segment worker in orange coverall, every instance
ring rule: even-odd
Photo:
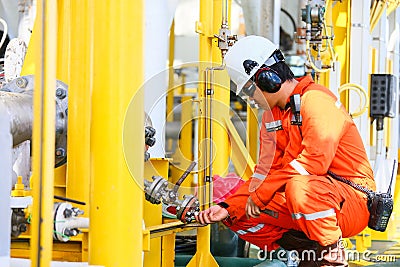
[[[274,250],[279,247],[300,252],[307,250],[315,251],[314,258],[299,253],[299,266],[348,266],[341,241],[341,237],[351,237],[362,231],[368,224],[369,213],[365,194],[342,182],[334,179],[327,174],[328,170],[368,189],[375,190],[373,174],[362,140],[352,119],[335,95],[326,88],[313,82],[312,78],[307,76],[299,79],[294,79],[294,75],[284,61],[284,57],[278,48],[267,39],[257,36],[249,36],[241,39],[233,45],[225,56],[225,60],[230,77],[237,86],[237,94],[245,94],[264,110],[260,135],[260,151],[258,163],[251,178],[223,202],[199,213],[197,219],[202,225],[222,221],[243,239],[265,250]]]

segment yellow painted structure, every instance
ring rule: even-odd
[[[143,194],[142,188],[143,182],[143,150],[134,148],[143,148],[144,132],[136,129],[142,129],[144,122],[143,93],[139,89],[143,81],[143,1],[135,1],[123,0],[121,1],[103,2],[93,1],[93,61],[91,126],[90,137],[91,169],[90,182],[91,186],[90,207],[89,264],[110,266],[142,266],[142,239],[137,237],[142,236]],[[137,25],[132,29],[131,24]],[[137,62],[132,66],[132,61]]]
[[[23,237],[27,241],[13,246],[12,257],[26,257],[29,249],[33,266],[50,266],[51,259],[66,259],[72,261],[87,261],[91,264],[108,266],[173,266],[176,233],[193,228],[186,228],[179,222],[163,223],[161,215],[161,205],[155,206],[143,200],[143,177],[149,179],[153,175],[159,175],[176,181],[193,159],[192,136],[193,130],[198,132],[199,149],[198,172],[198,196],[204,209],[210,206],[212,199],[212,183],[207,176],[210,167],[204,153],[212,140],[212,174],[226,175],[230,159],[238,174],[246,180],[251,176],[257,159],[258,137],[257,111],[248,107],[246,149],[230,119],[229,78],[225,70],[221,67],[222,59],[214,34],[218,34],[223,17],[229,22],[231,1],[219,0],[200,0],[200,18],[195,27],[199,37],[199,83],[196,98],[185,89],[184,74],[179,89],[175,90],[173,66],[175,43],[174,22],[170,31],[169,86],[167,101],[167,121],[173,121],[174,92],[180,93],[182,106],[182,124],[178,158],[181,162],[180,168],[172,167],[169,178],[169,159],[154,159],[143,165],[143,131],[137,130],[143,128],[143,92],[139,90],[143,82],[143,1],[86,1],[68,0],[52,1],[38,0],[38,16],[22,74],[35,74],[33,153],[33,191],[34,203],[30,233]],[[78,205],[90,219],[90,230],[64,244],[52,242],[52,224],[53,194],[59,195],[84,202],[88,205]],[[333,25],[335,37],[334,46],[341,71],[340,84],[348,83],[350,75],[350,1],[344,0],[340,2],[328,1],[327,21]],[[54,138],[55,128],[54,85],[56,78],[68,84],[68,163],[54,170]],[[197,251],[187,266],[219,266],[210,252],[210,226],[197,228]],[[357,250],[362,251],[371,246],[371,235],[379,239],[387,239],[389,233],[377,235],[368,230],[355,237]],[[193,193],[193,175],[190,175],[181,187],[188,188],[184,193]],[[198,129],[193,129],[193,109],[199,105]],[[376,23],[382,15],[378,5],[370,21]],[[396,212],[400,210],[399,197],[400,186],[396,186],[395,199]],[[320,83],[327,85],[329,81],[329,73],[320,73]],[[376,64],[376,50],[371,50],[372,70]],[[14,194],[20,196],[26,193],[18,185]],[[211,118],[212,137],[205,129]],[[394,62],[388,61],[387,73],[391,72]],[[206,89],[213,89],[212,95],[205,96]],[[348,106],[348,96],[343,96],[341,100]],[[322,54],[322,61],[327,60],[327,56]],[[390,6],[388,13],[395,7]]]
[[[158,226],[162,224],[162,205],[156,205],[149,202],[145,201],[143,193],[143,216],[144,222],[146,229],[150,227]],[[144,177],[147,179],[151,179],[152,176],[157,176],[168,177],[168,173],[169,161],[166,159],[161,159],[153,158],[144,164]],[[162,253],[160,253],[162,246],[161,242],[165,242],[161,238],[161,237],[150,239],[149,250],[144,252],[144,266],[150,267],[160,265]],[[173,249],[165,253],[174,256]]]
[[[54,99],[55,95],[56,72],[55,67],[57,63],[57,40],[53,37],[57,35],[57,5],[56,1],[39,1],[37,7],[37,16],[36,35],[34,40],[36,59],[35,64],[36,68],[34,95],[34,115],[32,145],[33,161],[33,203],[31,235],[31,258],[33,267],[46,266],[50,266],[52,252],[53,204],[53,195],[55,151],[55,103]]]
[[[71,25],[70,36],[70,58],[68,62],[70,67],[68,81],[69,79],[68,96],[68,139],[67,148],[68,154],[66,180],[66,197],[84,202],[87,204],[77,206],[84,211],[87,217],[89,213],[89,197],[90,169],[88,165],[90,161],[90,132],[91,110],[92,77],[93,57],[91,46],[93,42],[93,35],[92,31],[93,25],[93,2],[89,1],[82,2],[78,1],[71,1],[70,6],[70,21]]]
[[[212,60],[213,14],[213,1],[209,0],[202,0],[200,3],[200,13],[199,20],[196,24],[196,32],[199,33],[199,59],[200,63],[199,70],[199,81],[205,81],[205,70],[213,60]],[[203,141],[206,137],[205,126],[207,122],[205,115],[205,83],[199,83],[198,94],[198,99],[200,100],[199,107],[200,107],[198,125],[199,151],[199,160],[198,167],[200,171],[198,177],[198,196],[203,209],[210,207],[210,195],[207,193],[211,190],[209,182],[206,182],[206,173],[209,166],[205,166],[205,157],[204,153],[207,144]],[[210,252],[210,237],[211,229],[209,225],[198,229],[197,236],[197,249],[196,253],[188,264],[189,267],[198,266],[218,266],[218,265]]]

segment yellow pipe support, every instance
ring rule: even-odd
[[[174,76],[174,70],[173,66],[175,53],[175,21],[173,20],[170,28],[169,37],[169,50],[168,73],[168,88],[166,100],[166,122],[170,122],[174,121],[174,115],[173,111],[174,107],[174,100],[175,90],[174,83],[175,85]],[[166,140],[166,145],[167,151],[171,151],[172,149],[173,141],[171,138]]]
[[[198,90],[199,106],[198,134],[199,142],[199,161],[198,168],[200,171],[198,177],[198,195],[202,209],[206,209],[210,204],[208,193],[210,189],[210,185],[205,181],[206,175],[205,171],[207,167],[204,162],[205,155],[204,154],[206,143],[204,139],[206,138],[205,127],[206,119],[204,115],[205,113],[205,71],[212,61],[212,38],[213,0],[200,0],[200,13],[199,20],[201,21],[196,22],[196,32],[199,33],[199,59],[200,63],[199,68],[199,86]],[[208,226],[198,229],[197,236],[197,249],[196,253],[187,266],[192,267],[208,266],[210,267],[218,265],[210,252],[210,237],[211,229],[209,225]]]
[[[92,1],[94,7],[93,18],[93,81],[91,127],[91,176],[89,254],[89,264],[111,267],[124,266],[142,266],[143,202],[144,122],[144,95],[139,89],[143,82],[143,50],[144,4],[142,0],[134,1],[127,0],[113,1]]]
[[[151,176],[157,176],[168,177],[169,163],[168,159],[160,158],[152,158],[144,164],[144,176],[147,180],[151,180]],[[162,224],[162,205],[154,205],[149,202],[144,200],[143,217],[146,228]],[[160,266],[161,262],[161,238],[154,238],[150,240],[150,250],[144,253],[144,266],[152,267],[155,266]],[[143,199],[146,197],[142,194]],[[173,251],[168,252],[173,254]]]
[[[231,120],[228,117],[225,122],[230,138],[232,148],[231,157],[233,163],[236,171],[239,176],[245,180],[248,180],[252,176],[254,168],[255,168],[255,164],[245,147]]]
[[[169,267],[174,266],[175,262],[175,239],[176,235],[177,234],[173,233],[172,234],[162,237],[162,267]]]
[[[168,64],[169,76],[168,81],[169,83],[167,95],[167,122],[170,122],[174,120],[173,107],[174,109],[174,72],[173,65],[175,53],[175,22],[173,19],[172,24],[170,29],[169,38],[169,59]]]
[[[57,67],[56,78],[61,81],[70,86],[70,53],[70,47],[71,33],[70,29],[71,21],[71,9],[70,0],[58,0],[58,13],[57,50]],[[66,184],[66,170],[65,166],[61,166],[56,169],[54,174],[55,178],[54,181],[57,182],[57,187],[55,184],[55,194],[63,196],[66,196],[66,189],[68,188]]]
[[[93,57],[91,51],[93,44],[93,35],[91,31],[93,24],[93,1],[83,1],[73,0],[71,2],[71,30],[70,51],[70,78],[68,94],[68,138],[67,149],[68,153],[67,170],[67,190],[66,194],[68,198],[74,199],[85,202],[88,205],[78,207],[88,215],[89,213],[89,200],[90,168],[87,167],[90,165],[90,135],[91,105]]]
[[[228,134],[224,124],[224,118],[229,118],[230,106],[230,79],[226,70],[216,70],[210,75],[214,77],[213,83],[214,91],[212,111],[212,130],[213,128],[212,138],[214,146],[213,155],[213,173],[223,177],[228,173],[229,157],[229,143]],[[225,0],[213,0],[213,12],[212,23],[213,27],[212,32],[218,34],[222,21],[225,20],[229,25],[229,19],[228,21],[230,11],[231,1]],[[217,47],[218,42],[216,38],[212,42],[212,59],[213,65],[222,65],[222,61],[221,50]],[[222,17],[223,12],[225,14],[225,18]]]
[[[259,134],[258,114],[258,110],[257,108],[253,108],[249,105],[247,105],[247,126],[246,133],[247,131],[246,140],[246,147],[254,163],[258,161],[258,143],[259,137],[258,132]]]
[[[350,8],[351,4],[349,0],[345,0],[337,3],[332,7],[332,19],[333,31],[335,35],[334,44],[333,42],[334,47],[333,48],[336,53],[337,59],[340,63],[341,75],[340,80],[340,84],[346,84],[349,80],[349,57],[350,37],[351,21],[350,17],[351,15]],[[345,99],[341,99],[342,103],[345,103]]]
[[[52,254],[53,210],[53,190],[55,151],[55,92],[57,57],[57,1],[45,1],[38,0],[37,5],[36,35],[34,41],[36,50],[35,53],[36,58],[35,63],[36,68],[34,94],[34,101],[33,146],[32,152],[33,154],[33,203],[31,253],[32,266],[37,267],[42,266],[46,267],[50,265]]]

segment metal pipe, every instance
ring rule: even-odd
[[[9,113],[11,133],[13,137],[13,146],[19,145],[21,143],[32,138],[33,113],[33,100],[34,76],[30,75],[20,77],[6,84],[0,91],[0,105],[3,106],[7,113]],[[65,163],[67,149],[66,145],[67,141],[67,121],[68,89],[67,85],[60,81],[56,81],[56,86],[51,88],[54,93],[55,91],[53,99],[56,103],[55,128],[55,141],[56,147],[55,152],[56,156],[55,161],[55,167],[59,166]]]
[[[27,140],[31,139],[32,133],[33,112],[32,105],[32,94],[26,94],[7,92],[0,91],[0,105],[9,116],[9,125],[13,140],[13,147]]]

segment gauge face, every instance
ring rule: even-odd
[[[5,82],[9,82],[14,79],[20,76],[27,48],[25,43],[22,39],[18,38],[14,38],[8,44],[5,52],[4,63],[4,74]]]

